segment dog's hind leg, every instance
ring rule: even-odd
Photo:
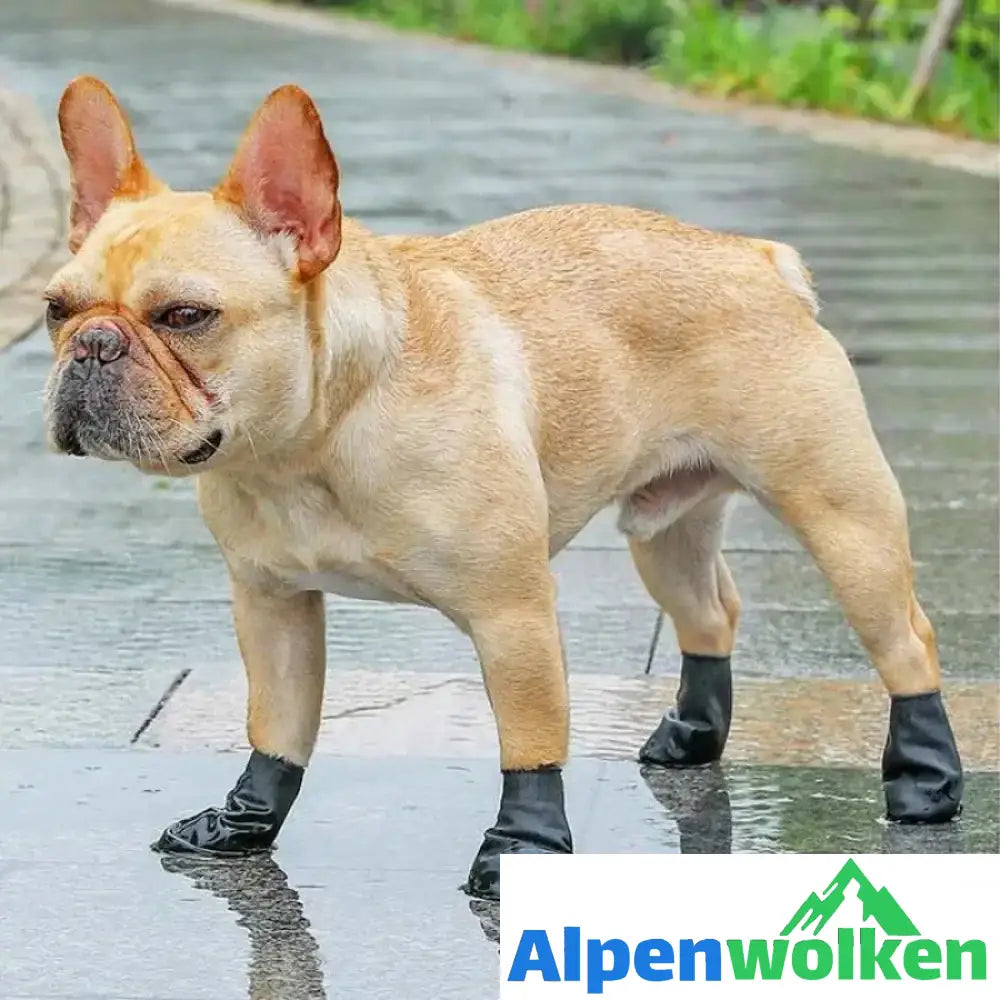
[[[781,386],[790,414],[784,427],[757,428],[755,440],[743,439],[742,446],[760,478],[757,491],[763,501],[796,532],[831,585],[851,626],[855,630],[891,697],[888,738],[881,761],[888,818],[908,822],[938,822],[950,819],[959,811],[964,780],[956,744],[940,694],[940,674],[934,633],[916,598],[904,497],[871,429],[858,383],[842,350],[830,337],[825,349],[814,350]]]
[[[663,766],[688,766],[708,763],[721,757],[728,735],[732,702],[730,662],[740,610],[739,596],[721,551],[727,495],[714,494],[696,504],[673,523],[647,539],[633,534],[629,539],[633,560],[646,588],[661,609],[672,618],[681,653],[681,674],[676,706],[670,709],[639,753],[641,762]],[[662,483],[665,491],[669,489],[669,478]]]

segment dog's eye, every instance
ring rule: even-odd
[[[56,326],[64,322],[69,318],[70,311],[66,303],[62,300],[57,298],[47,300],[46,319],[49,326]]]
[[[216,315],[216,311],[203,307],[184,305],[173,305],[156,314],[154,321],[156,325],[178,332],[191,331],[204,325]]]

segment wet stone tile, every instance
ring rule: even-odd
[[[332,676],[327,686],[318,748],[324,752],[360,757],[491,758],[496,754],[496,730],[478,672],[471,669],[464,673],[353,670]],[[889,701],[878,681],[819,677],[769,678],[745,674],[741,659],[735,673],[733,722],[726,759],[740,763],[847,766],[876,766],[884,740]],[[674,661],[669,674],[620,676],[584,673],[570,675],[571,755],[631,761],[674,697],[678,683]],[[237,669],[230,669],[210,677],[194,672],[144,733],[140,745],[164,749],[247,749],[241,705],[245,682]],[[996,727],[999,693],[995,683],[950,681],[946,689],[947,706],[968,769],[995,769],[1000,749]]]
[[[0,791],[8,828],[0,869],[5,896],[24,901],[18,919],[0,922],[4,996],[39,998],[227,998],[271,996],[287,1000],[359,995],[387,1000],[466,1000],[494,996],[497,972],[496,909],[471,902],[456,889],[492,813],[499,782],[493,764],[484,762],[364,761],[319,757],[273,856],[240,862],[164,861],[144,846],[160,824],[196,804],[203,805],[225,788],[240,760],[231,754],[93,754],[85,767],[77,754],[49,752],[38,755],[0,753]],[[971,774],[963,819],[944,828],[896,828],[879,822],[880,797],[871,772],[831,769],[726,767],[684,772],[642,772],[634,765],[579,761],[568,770],[568,807],[582,852],[703,853],[772,851],[897,852],[997,851],[997,776]],[[34,784],[35,797],[26,804],[17,801],[21,784]],[[121,927],[142,928],[139,934],[121,934]]]

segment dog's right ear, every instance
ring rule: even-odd
[[[340,249],[342,213],[338,196],[339,174],[335,158],[326,138],[318,111],[309,96],[299,87],[287,84],[271,93],[253,117],[242,138],[226,176],[214,192],[216,199],[232,206],[254,230],[265,236],[286,232],[295,239],[298,262],[298,278],[304,282],[315,278],[333,261]]]
[[[62,143],[69,160],[72,192],[70,214],[69,248],[74,254],[114,198],[141,199],[164,189],[164,185],[151,174],[136,150],[131,128],[124,112],[111,90],[100,80],[91,76],[80,76],[71,81],[63,93],[58,114]]]

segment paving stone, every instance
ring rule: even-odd
[[[484,827],[491,821],[498,780],[491,764],[469,761],[379,761],[318,757],[272,860],[164,865],[145,846],[165,822],[220,795],[241,762],[236,754],[104,753],[83,764],[78,753],[0,753],[0,793],[18,807],[7,815],[0,875],[7,898],[21,899],[17,919],[0,922],[4,995],[65,1000],[139,996],[148,999],[265,997],[296,1000],[359,995],[385,1000],[466,1000],[495,995],[497,909],[470,901],[457,890]],[[870,771],[732,767],[643,777],[634,765],[579,760],[567,773],[567,800],[580,850],[663,853],[811,851],[858,852],[997,852],[996,775],[970,775],[970,805],[960,822],[937,828],[892,828],[871,821],[879,806],[877,785]]]
[[[471,672],[356,669],[332,674],[328,680],[319,745],[320,752],[360,756],[491,757],[496,755],[496,732],[480,678]],[[766,678],[745,671],[743,657],[737,662],[733,727],[725,755],[728,762],[812,766],[876,766],[884,739],[889,702],[878,681],[830,680],[822,677]],[[572,756],[632,760],[673,699],[678,685],[675,662],[669,673],[652,676],[575,673],[570,675]],[[246,684],[238,667],[198,673],[186,680],[142,736],[141,745],[170,749],[247,749],[243,708]],[[951,719],[968,770],[993,768],[1000,751],[996,723],[1000,703],[995,686],[987,681],[970,682],[949,678],[946,695]]]
[[[0,350],[27,333],[41,315],[41,293],[50,273],[66,257],[62,239],[65,232],[65,182],[57,162],[52,131],[42,125],[37,105],[26,94],[9,91],[0,68]]]

